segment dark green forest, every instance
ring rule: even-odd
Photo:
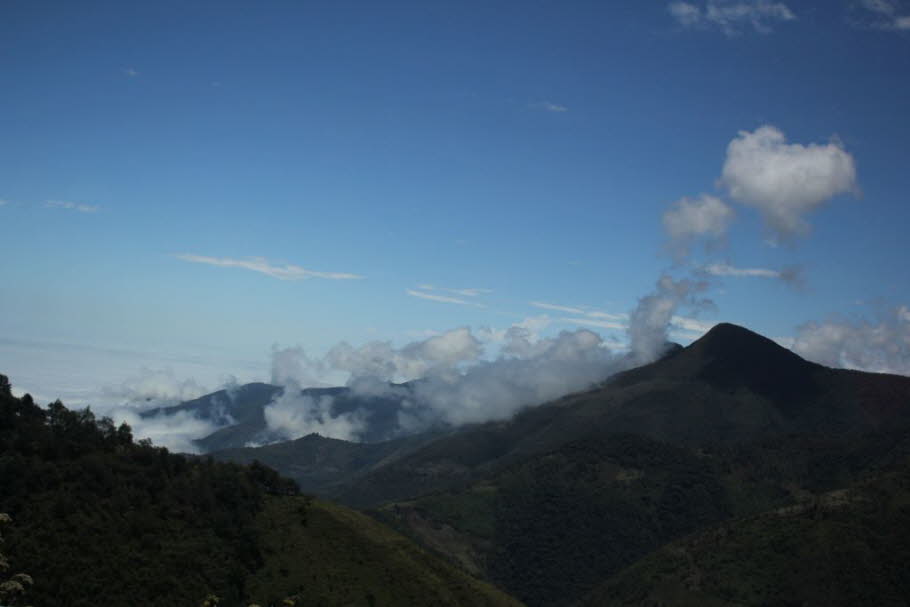
[[[4,530],[3,552],[10,572],[27,573],[34,582],[19,598],[6,600],[8,604],[41,607],[197,606],[207,602],[227,607],[256,603],[262,605],[369,605],[382,604],[445,605],[520,605],[508,596],[462,572],[368,517],[300,495],[296,483],[257,462],[243,465],[172,453],[143,440],[134,441],[128,425],[115,426],[109,418],[96,419],[90,410],[71,411],[58,401],[42,409],[27,395],[16,399],[5,376],[0,377],[0,511],[13,520]]]

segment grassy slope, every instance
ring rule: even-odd
[[[830,492],[761,515],[729,522],[670,544],[618,574],[587,596],[581,605],[662,605],[679,607],[765,605],[835,606],[842,605],[906,605],[910,592],[910,579],[905,570],[910,558],[910,466],[905,464],[901,470],[848,489]]]
[[[276,603],[287,596],[299,596],[298,605],[434,605],[520,606],[520,603],[486,583],[480,581],[418,547],[414,543],[374,520],[353,510],[326,502],[314,501],[306,506],[306,498],[270,498],[258,520],[259,535],[265,564],[247,580],[249,596],[265,605]]]

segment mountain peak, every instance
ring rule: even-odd
[[[816,390],[812,372],[819,366],[805,360],[772,340],[741,326],[729,323],[719,323],[690,345],[663,359],[623,374],[616,379],[617,383],[627,385],[653,379],[692,379],[703,380],[723,390],[748,389],[764,397],[784,403],[793,403],[803,400]]]

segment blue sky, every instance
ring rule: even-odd
[[[620,324],[663,273],[681,279],[718,267],[765,270],[750,276],[714,275],[702,294],[714,307],[680,305],[669,336],[686,342],[704,324],[727,319],[774,337],[795,338],[806,324],[849,331],[827,348],[843,347],[851,329],[887,327],[893,356],[882,370],[905,370],[910,279],[907,263],[910,177],[910,3],[886,0],[637,2],[52,2],[7,0],[0,9],[0,227],[0,368],[19,386],[51,399],[59,393],[83,401],[145,369],[167,369],[176,379],[214,388],[226,373],[243,380],[267,379],[273,343],[321,353],[340,341],[404,343],[459,326],[504,328],[534,316],[542,336],[587,325],[609,340],[625,341],[625,330],[590,323]],[[810,172],[822,161],[820,195],[793,193],[795,175],[784,166],[748,191],[753,155],[736,172],[727,147],[738,138],[751,143],[764,126],[780,134],[772,161],[802,155]],[[725,220],[688,234],[687,256],[666,228],[665,214],[707,193],[732,213]],[[802,283],[795,286],[772,276],[797,266]],[[848,354],[826,351],[815,356],[825,363]]]

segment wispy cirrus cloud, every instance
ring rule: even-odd
[[[350,273],[314,271],[293,264],[273,265],[264,258],[258,257],[244,259],[222,258],[190,254],[175,254],[176,258],[184,261],[223,267],[232,267],[255,271],[280,280],[304,280],[312,278],[319,278],[333,280],[348,280],[365,278],[360,275]]]
[[[440,303],[446,303],[477,307],[486,307],[480,303],[446,295],[430,292],[418,287],[418,289],[406,289],[406,294],[413,297]]]
[[[789,266],[778,270],[766,268],[743,268],[737,267],[724,263],[714,263],[706,266],[702,269],[707,273],[715,276],[738,277],[753,277],[760,278],[777,279],[792,286],[799,287],[804,286],[805,281],[803,270],[800,266]]]
[[[463,297],[476,297],[487,294],[492,293],[492,289],[478,288],[454,288],[438,287],[428,284],[423,284],[416,287],[423,291],[438,291],[460,296]]]
[[[531,301],[530,305],[537,308],[546,310],[563,312],[570,314],[584,314],[585,312],[581,308],[536,301]]]
[[[896,0],[860,0],[859,5],[866,13],[866,17],[871,17],[871,22],[865,24],[877,29],[896,30],[910,30],[910,11],[904,7]]]
[[[102,208],[98,205],[92,205],[81,203],[77,203],[69,201],[50,200],[45,202],[45,207],[52,208],[58,208],[78,211],[84,213],[94,213]]]
[[[589,317],[567,317],[557,319],[560,321],[578,325],[610,329],[623,330],[627,328],[627,323],[610,320],[600,320],[595,317]]]
[[[668,11],[683,27],[709,29],[714,28],[719,29],[728,36],[734,36],[741,33],[743,29],[751,27],[754,31],[764,34],[772,32],[771,23],[796,20],[796,16],[785,3],[766,0],[708,0],[702,5],[681,1],[671,2],[668,6]]]
[[[564,113],[569,111],[568,107],[564,105],[546,101],[531,104],[531,107],[537,109],[549,112],[558,113]]]

